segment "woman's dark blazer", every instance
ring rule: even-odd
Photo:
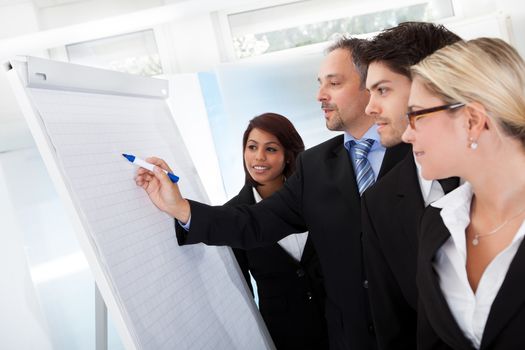
[[[308,349],[317,350],[328,349],[328,339],[324,311],[325,295],[319,261],[310,238],[308,237],[300,263],[291,257],[280,245],[276,243],[270,246],[248,250],[233,249],[236,258],[250,288],[253,292],[248,271],[250,271],[257,284],[260,311],[272,338],[278,350],[297,349]],[[245,185],[238,194],[225,205],[255,204],[252,185]]]
[[[418,350],[442,349],[469,350],[474,349],[470,342],[463,334],[456,322],[441,291],[438,278],[432,266],[433,258],[439,249],[451,235],[442,220],[440,214],[440,209],[429,206],[422,217],[419,244],[417,283],[419,291],[418,324]],[[511,264],[501,287],[493,303],[488,317],[480,346],[480,350],[525,349],[525,239],[521,244]]]

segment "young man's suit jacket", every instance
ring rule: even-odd
[[[245,250],[237,248],[232,249],[248,284],[252,290],[249,271],[257,283],[257,292],[259,300],[259,309],[277,349],[284,349],[319,350],[328,349],[328,341],[327,328],[324,313],[325,295],[319,260],[312,243],[311,237],[308,237],[300,261],[298,261],[276,242],[269,246]],[[237,195],[225,204],[231,206],[245,204],[255,204],[255,200],[252,185],[246,184]]]
[[[321,263],[327,296],[326,315],[331,349],[374,349],[376,345],[375,336],[370,316],[366,290],[364,286],[364,271],[362,262],[361,235],[361,204],[351,160],[343,144],[342,134],[302,153],[298,158],[296,171],[286,182],[283,188],[270,197],[253,206],[223,207],[212,207],[191,201],[191,227],[188,233],[177,224],[177,233],[180,245],[202,242],[214,245],[225,245],[248,249],[273,244],[289,234],[309,231]],[[409,148],[404,144],[386,151],[379,176],[384,174],[403,158]]]
[[[416,349],[417,302],[416,278],[417,249],[418,241],[417,234],[419,222],[424,209],[424,202],[422,196],[414,158],[411,152],[374,186],[365,192],[362,198],[365,266],[367,274],[370,303],[379,346],[381,350]]]
[[[421,223],[417,278],[417,283],[420,298],[418,314],[418,350],[442,349],[469,350],[474,349],[462,332],[456,322],[441,291],[438,279],[434,271],[432,264],[434,256],[450,235],[440,216],[440,209],[429,206],[424,214]],[[525,271],[525,239],[521,244],[510,266],[504,281],[492,305],[487,321],[480,346],[480,350],[513,349],[525,349],[525,285],[524,281]]]

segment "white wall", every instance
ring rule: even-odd
[[[2,310],[0,320],[0,330],[1,348],[26,350],[37,349],[47,350],[52,348],[50,340],[47,335],[48,327],[46,323],[32,283],[28,264],[25,253],[22,228],[18,220],[17,211],[11,199],[13,194],[6,181],[5,164],[1,161],[6,157],[0,153],[0,217],[2,236],[2,241],[0,245],[0,310]]]
[[[29,2],[23,3],[11,5],[0,5],[0,39],[12,37],[34,32],[39,30],[36,11],[32,3]]]
[[[155,7],[164,5],[164,0],[110,0],[92,0],[88,1],[78,1],[63,5],[43,8],[39,10],[39,19],[42,30],[68,26],[86,22],[130,13]]]
[[[34,142],[24,119],[21,117],[19,109],[14,100],[14,96],[6,78],[4,72],[0,71],[0,152],[30,147],[34,146]]]
[[[498,0],[496,6],[497,10],[502,11],[502,12],[511,16],[512,27],[513,37],[513,43],[519,52],[522,57],[525,57],[525,36],[522,34],[525,33],[525,7],[523,2],[519,0]],[[469,0],[469,7],[475,7],[477,2],[473,0]]]
[[[22,118],[17,106],[14,102],[14,97],[3,72],[0,73],[0,152],[10,149],[17,149],[31,146],[33,142],[28,129]],[[38,20],[36,10],[30,2],[5,6],[0,6],[0,39],[16,36],[34,32],[39,29]]]
[[[220,57],[215,34],[210,17],[208,13],[195,14],[190,18],[186,18],[157,26],[155,29],[159,50],[163,60],[163,66],[165,69],[165,74],[192,73],[210,70],[220,62]]]
[[[43,163],[35,148],[0,153],[0,221],[1,225],[0,262],[0,349],[75,349],[90,350],[94,348],[94,293],[93,278],[81,253],[61,202],[55,192]],[[61,265],[59,261],[68,261]]]
[[[520,34],[525,32],[525,7],[521,0],[456,0],[461,15],[465,18],[473,18],[489,14],[502,13],[502,14],[511,16],[511,34],[513,34],[512,43],[523,57],[525,57],[525,37]]]

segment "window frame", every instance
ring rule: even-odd
[[[217,33],[218,46],[222,62],[233,62],[241,60],[249,60],[259,57],[280,54],[293,54],[310,51],[305,47],[314,46],[326,47],[329,41],[321,42],[308,45],[265,53],[259,55],[241,58],[237,57],[234,49],[232,31],[229,18],[230,16],[248,12],[270,9],[274,7],[276,11],[283,6],[294,6],[300,9],[302,14],[294,17],[293,21],[285,27],[276,23],[273,28],[268,20],[264,20],[259,24],[254,24],[253,27],[265,28],[260,31],[252,31],[256,33],[290,28],[304,24],[309,24],[338,19],[342,18],[341,13],[350,13],[352,17],[402,8],[425,3],[431,4],[437,0],[400,0],[394,5],[385,0],[379,0],[372,3],[365,2],[348,4],[348,1],[335,0],[328,7],[324,1],[310,0],[294,1],[286,0],[263,1],[256,4],[248,4],[212,13],[212,21]],[[452,8],[453,16],[434,21],[438,23],[449,23],[463,17],[461,7],[458,0],[448,0]],[[355,37],[371,37],[378,32],[359,34]]]

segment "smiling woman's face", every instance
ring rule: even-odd
[[[275,182],[282,182],[282,175],[285,165],[285,153],[284,148],[275,136],[258,128],[254,128],[249,134],[244,152],[245,165],[251,177],[260,184],[265,185],[271,184]]]

